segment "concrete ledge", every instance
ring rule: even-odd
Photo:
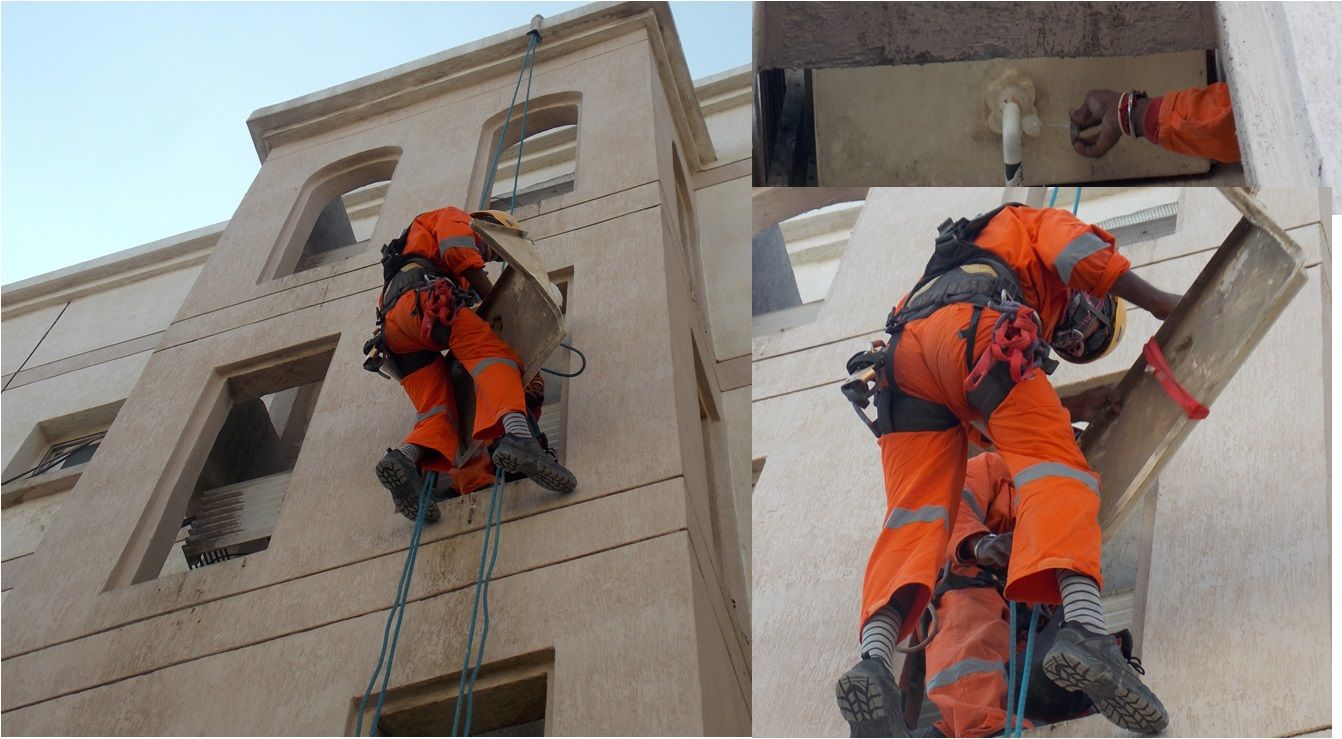
[[[1123,56],[1216,48],[1215,3],[1171,2],[1105,2],[1083,3],[1051,2],[1008,4],[978,2],[956,3],[926,2],[877,3],[807,2],[770,2],[755,5],[755,64],[756,70],[915,64],[1002,58]]]
[[[401,107],[411,102],[496,76],[514,76],[528,45],[527,26],[510,30],[380,72],[255,111],[246,121],[260,159],[264,162],[279,137],[288,140],[330,130],[373,113]],[[544,40],[536,50],[536,66],[611,36],[611,32],[643,25],[648,32],[658,72],[672,100],[677,127],[695,147],[699,166],[712,161],[715,155],[669,8],[665,3],[631,2],[627,3],[595,3],[545,19],[542,25]]]

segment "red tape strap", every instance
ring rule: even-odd
[[[1206,418],[1209,414],[1209,409],[1200,403],[1178,382],[1154,337],[1143,346],[1143,356],[1157,380],[1174,401],[1182,407],[1189,419],[1198,420]]]

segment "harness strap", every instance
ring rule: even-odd
[[[1170,397],[1182,408],[1189,419],[1200,420],[1209,416],[1209,409],[1196,400],[1178,381],[1168,363],[1154,337],[1143,346],[1143,356],[1158,382]]]

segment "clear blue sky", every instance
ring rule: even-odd
[[[555,15],[581,3],[300,2],[46,3],[6,2],[0,5],[0,284],[6,284],[127,248],[229,219],[260,167],[244,121],[255,110],[529,23],[532,14]],[[696,79],[750,62],[750,2],[684,3],[670,4],[692,75]]]

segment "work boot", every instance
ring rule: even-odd
[[[492,456],[496,469],[508,473],[517,473],[527,476],[543,487],[559,493],[570,493],[575,489],[577,481],[574,475],[548,454],[534,438],[514,435],[504,435],[499,440]]]
[[[407,456],[398,449],[388,449],[387,454],[376,464],[376,474],[381,484],[391,493],[396,511],[412,521],[417,519],[420,491],[424,483],[417,467]],[[433,523],[439,520],[441,514],[438,507],[431,499],[425,512],[425,523]]]
[[[910,737],[902,716],[904,700],[889,670],[881,660],[865,656],[838,679],[835,690],[839,710],[850,726],[850,737]]]
[[[1043,669],[1048,678],[1061,687],[1071,691],[1081,691],[1089,697],[1096,709],[1112,722],[1130,731],[1151,734],[1162,731],[1168,724],[1168,716],[1162,704],[1150,689],[1144,685],[1129,662],[1122,654],[1114,636],[1094,632],[1073,622],[1063,624],[1043,661]]]

